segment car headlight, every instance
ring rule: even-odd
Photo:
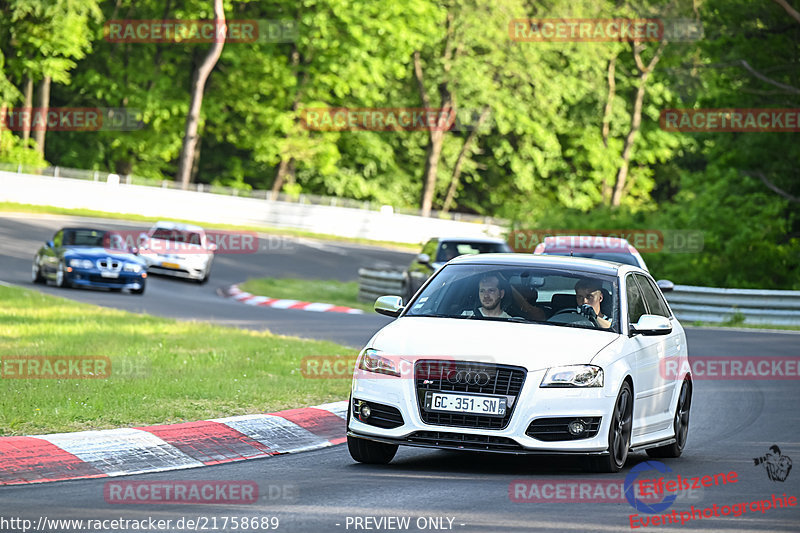
[[[555,367],[548,369],[539,387],[602,387],[604,382],[604,376],[602,368],[592,365],[576,365],[570,366]]]
[[[395,376],[399,377],[401,373],[397,365],[397,361],[390,358],[378,355],[378,351],[369,347],[363,353],[359,362],[358,368],[370,372]]]
[[[87,259],[69,259],[69,266],[75,268],[90,269],[93,265],[92,261]]]
[[[138,264],[134,263],[126,263],[124,267],[124,271],[129,272],[138,273],[142,271],[142,266]]]

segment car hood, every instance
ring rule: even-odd
[[[142,263],[142,259],[131,253],[120,251],[114,251],[101,247],[75,247],[73,248],[65,248],[63,252],[64,258],[81,258],[93,260],[111,258],[120,261],[125,261],[129,262]]]
[[[456,357],[460,359],[487,361],[522,366],[531,371],[562,365],[587,364],[602,350],[621,336],[617,333],[595,330],[539,324],[531,324],[475,319],[401,317],[385,327],[374,336],[369,346],[389,355],[404,356],[425,356]]]

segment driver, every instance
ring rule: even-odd
[[[584,315],[592,321],[596,322],[599,327],[606,329],[610,327],[613,319],[603,314],[601,310],[601,303],[603,300],[602,285],[599,280],[584,278],[578,281],[575,286],[576,299],[578,308],[577,312]]]
[[[462,316],[496,317],[505,318],[511,318],[511,316],[504,311],[500,305],[505,294],[505,290],[500,287],[500,280],[498,274],[487,274],[482,277],[479,282],[479,297],[481,306],[473,310],[467,310],[462,313]]]

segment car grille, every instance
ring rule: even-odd
[[[367,403],[371,411],[369,418],[363,419],[356,410],[356,406],[363,402],[361,400],[353,399],[353,404],[351,407],[353,416],[361,422],[370,425],[386,429],[392,429],[403,425],[404,421],[402,415],[398,409],[394,407],[369,401],[362,403]]]
[[[526,370],[520,367],[458,361],[422,360],[415,363],[415,383],[420,414],[423,422],[434,425],[488,429],[501,429],[507,426],[526,377]],[[501,417],[486,416],[474,414],[448,413],[427,411],[422,408],[427,391],[458,392],[480,394],[487,394],[510,397],[505,415]],[[458,373],[471,373],[479,379],[459,380],[451,379]]]
[[[124,285],[130,282],[130,280],[125,278],[110,278],[95,274],[91,274],[87,276],[90,282],[102,283],[106,284],[119,285]]]
[[[564,441],[591,438],[597,435],[600,427],[601,417],[559,417],[555,418],[543,418],[532,421],[525,433],[531,437],[541,441]],[[568,424],[576,420],[580,420],[584,422],[586,429],[583,433],[577,436],[568,432]]]
[[[418,431],[406,437],[406,441],[411,444],[426,445],[441,447],[449,447],[472,450],[483,451],[518,451],[523,448],[515,441],[510,438],[486,435],[477,435],[457,433],[422,431]]]

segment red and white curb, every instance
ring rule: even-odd
[[[111,477],[198,467],[230,462],[312,450],[339,444],[345,441],[345,424],[347,402],[336,402],[313,407],[289,410],[270,414],[258,414],[166,425],[32,436],[0,437],[0,485],[24,484],[75,479]]]
[[[237,285],[234,285],[222,290],[223,296],[231,298],[238,301],[249,305],[270,307],[280,309],[295,309],[307,311],[322,312],[334,312],[352,314],[363,314],[364,310],[342,306],[333,305],[335,304],[307,302],[289,299],[278,299],[265,296],[259,296],[240,290]]]

